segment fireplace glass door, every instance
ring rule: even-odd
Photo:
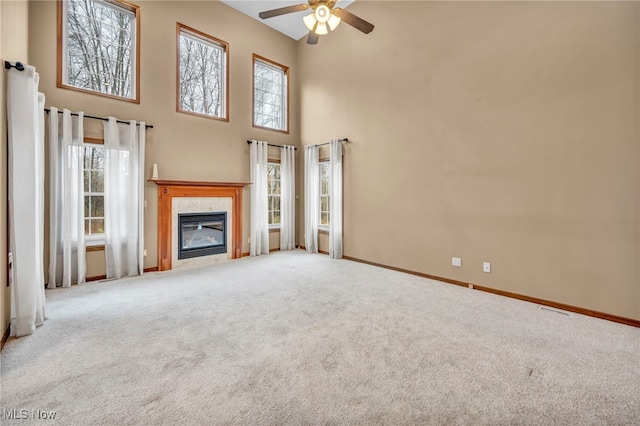
[[[226,212],[218,213],[199,213],[179,214],[178,258],[183,259],[225,253],[227,252],[226,243],[227,239],[226,228]]]

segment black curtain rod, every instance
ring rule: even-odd
[[[25,68],[24,67],[23,63],[19,62],[14,63],[16,64],[12,64],[8,61],[5,61],[4,65],[5,69],[10,70],[8,69],[15,68],[19,71],[24,71]]]
[[[92,116],[88,115],[83,115],[84,118],[96,119],[97,120],[108,121],[108,118]],[[127,121],[120,120],[116,120],[118,123],[129,124],[129,122]],[[145,124],[145,128],[147,129],[155,127],[153,125]],[[79,114],[74,112],[70,112],[72,116],[78,116]],[[46,108],[44,109],[46,113],[50,113],[50,109]],[[58,110],[59,115],[60,114],[64,112],[61,110]],[[136,125],[139,126],[139,123]]]
[[[24,71],[24,66],[21,62],[17,62],[13,66],[9,61],[5,61],[4,65],[5,69],[15,68],[19,71]],[[84,115],[85,118],[95,119],[99,120],[108,121],[108,118],[99,117],[87,115]],[[121,120],[115,120],[120,123],[129,124],[129,122]],[[153,125],[146,124],[145,127],[146,129],[153,128]],[[78,113],[71,112],[71,115],[78,116]],[[45,113],[50,113],[49,109],[45,108]],[[58,111],[59,113],[63,113],[63,111]]]
[[[316,147],[328,145],[331,143],[329,142],[326,143],[314,145],[312,146],[316,146]],[[339,142],[349,142],[348,138],[338,139]]]
[[[280,145],[276,145],[267,143],[267,145],[273,147],[281,148],[284,147]],[[254,142],[250,140],[247,140],[248,145],[249,144],[251,144]],[[296,150],[298,149],[294,147],[294,150]]]

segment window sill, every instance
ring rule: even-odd
[[[224,116],[218,116],[210,115],[202,113],[185,110],[177,108],[176,110],[177,112],[195,116],[224,122],[229,122],[229,118],[228,115]]]
[[[269,233],[278,233],[280,232],[280,228],[279,226],[277,227],[270,227],[269,229]]]
[[[329,235],[330,234],[329,229],[329,227],[325,226],[319,226],[318,229],[318,233],[321,234]]]
[[[90,94],[131,103],[140,104],[139,95],[137,92],[135,98],[127,97],[109,94],[89,89],[82,88],[58,82],[56,87],[60,88]]]
[[[263,126],[253,124],[252,127],[259,129],[267,130],[285,134],[289,134],[289,129],[280,129]]]
[[[86,252],[100,251],[104,251],[105,249],[105,241],[103,237],[99,238],[92,238],[90,237],[85,239],[85,248]]]

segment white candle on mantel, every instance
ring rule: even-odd
[[[153,167],[152,180],[158,180],[158,172],[157,163],[154,163]]]

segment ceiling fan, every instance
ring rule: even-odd
[[[374,29],[374,25],[351,13],[341,8],[334,8],[335,4],[338,0],[308,0],[308,4],[301,4],[279,8],[259,13],[260,19],[266,19],[282,15],[311,9],[314,11],[302,19],[309,31],[307,38],[307,44],[314,45],[318,43],[320,35],[326,35],[329,31],[333,31],[339,24],[342,21],[366,34],[370,33]]]

